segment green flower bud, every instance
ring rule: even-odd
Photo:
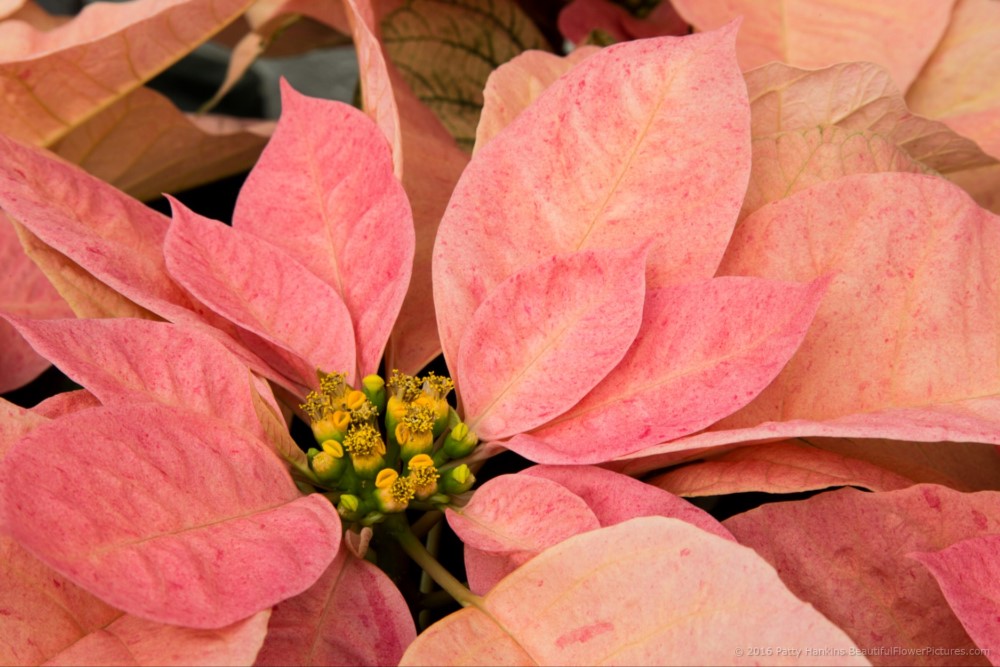
[[[439,489],[445,493],[452,495],[462,493],[470,489],[475,482],[475,478],[467,464],[463,464],[442,472],[439,482]]]
[[[385,382],[379,375],[371,374],[362,379],[361,385],[361,389],[370,402],[377,408],[380,414],[385,412],[387,400],[387,393],[385,387]]]
[[[342,474],[346,466],[346,462],[341,451],[341,456],[337,457],[333,452],[324,447],[324,451],[317,453],[313,458],[311,462],[311,467],[321,482],[330,482],[339,478]],[[327,441],[336,444],[335,441]]]
[[[311,466],[320,481],[328,486],[336,483],[344,476],[344,472],[348,469],[348,460],[344,457],[337,458],[328,452],[320,452],[312,461]]]
[[[327,452],[321,452],[313,457],[311,465],[314,472],[321,482],[329,483],[334,481],[343,474],[347,462],[342,458],[338,458]]]
[[[357,513],[361,505],[360,499],[356,496],[351,494],[341,494],[337,509],[338,513],[343,517],[348,518]]]
[[[465,457],[472,453],[478,443],[478,438],[475,433],[471,432],[466,424],[463,422],[455,426],[448,435],[445,440],[443,446],[443,450],[451,460]]]

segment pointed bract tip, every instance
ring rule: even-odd
[[[162,196],[166,199],[170,206],[171,210],[171,217],[175,219],[179,216],[192,211],[188,207],[175,197],[167,193],[162,193]]]
[[[728,44],[732,46],[734,53],[738,33],[743,22],[743,16],[738,16],[724,25],[712,30],[699,31],[692,34],[680,37],[679,39],[703,39],[709,43]]]
[[[279,87],[283,109],[286,103],[291,99],[302,96],[288,81],[283,75],[279,79]]]
[[[743,21],[743,16],[738,16],[726,24],[711,32],[717,33],[721,38],[725,38],[735,45],[738,33]]]

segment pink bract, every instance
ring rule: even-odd
[[[5,470],[46,468],[44,485],[31,478],[4,476],[4,503],[13,537],[55,569],[117,607],[144,618],[193,627],[210,628],[225,626],[304,590],[321,574],[338,550],[341,526],[333,506],[321,496],[301,497],[279,460],[262,444],[230,428],[220,420],[158,405],[121,404],[77,412],[34,429],[5,458]],[[57,436],[62,442],[59,461],[52,461],[43,446]]]
[[[316,275],[258,236],[242,231],[243,226],[261,230],[274,229],[288,215],[307,216],[316,209],[313,198],[298,198],[282,209],[265,209],[255,222],[231,229],[211,224],[180,208],[168,239],[169,220],[66,164],[54,163],[25,147],[10,143],[7,147],[13,161],[4,184],[5,210],[14,221],[22,220],[41,241],[64,254],[53,257],[47,269],[56,274],[71,262],[88,273],[93,283],[82,284],[86,291],[76,297],[83,303],[105,298],[107,287],[134,302],[128,313],[117,304],[118,315],[138,315],[134,303],[169,320],[205,328],[260,373],[298,393],[315,384],[315,367],[342,368],[353,376],[358,365],[353,348],[353,319],[368,342],[367,365],[382,345],[370,339],[387,335],[385,320],[391,320],[400,303],[406,283],[412,245],[407,243],[410,215],[387,160],[378,156],[389,148],[373,126],[357,125],[358,112],[332,111],[354,126],[358,141],[350,149],[373,157],[354,164],[368,183],[387,198],[382,223],[399,226],[394,234],[397,244],[389,261],[367,255],[369,272],[354,270],[348,280],[330,273]],[[259,273],[265,256],[270,258],[276,287],[284,283],[278,264],[286,261],[300,283],[288,284],[284,298],[298,299],[305,307],[318,307],[342,313],[331,322],[344,331],[332,338],[316,318],[305,319],[296,326],[272,320],[278,291],[255,290],[252,281],[259,277],[245,263],[254,261],[246,246],[253,244],[262,258],[255,268]],[[342,294],[346,294],[355,306],[365,290],[374,290],[364,308],[346,318]],[[311,106],[295,107],[295,92],[287,91],[290,110],[281,125],[296,124],[296,113],[310,113]],[[351,228],[351,215],[366,216],[366,209],[338,213],[339,228]],[[317,147],[325,143],[320,135],[299,138]],[[220,253],[227,255],[224,262],[205,264],[206,256],[220,260]],[[259,185],[253,179],[245,192],[249,198]],[[365,259],[365,250],[350,248],[350,254]],[[274,168],[264,159],[261,168],[265,173]],[[186,282],[198,295],[189,292],[177,282]],[[201,229],[211,237],[191,236]],[[275,231],[260,231],[274,239]]]
[[[342,548],[336,558],[313,586],[300,595],[281,602],[274,608],[266,640],[254,664],[259,666],[296,664],[305,665],[374,665],[397,664],[407,646],[415,639],[415,631],[400,592],[382,570]]]
[[[476,136],[474,151],[478,151],[538,98],[542,92],[579,62],[599,51],[599,47],[583,46],[575,49],[564,57],[541,51],[526,51],[499,67],[490,75],[483,92],[484,101]]]
[[[384,52],[378,37],[377,23],[391,8],[393,3],[372,3],[367,0],[358,0],[345,3],[359,60],[363,108],[381,129],[393,148],[394,164],[413,209],[415,247],[411,280],[386,350],[387,366],[414,374],[441,352],[432,283],[431,258],[439,223],[456,182],[469,160],[430,108],[422,104]]]
[[[237,202],[233,223],[236,230],[249,232],[280,247],[337,291],[352,316],[358,359],[359,377],[375,372],[409,284],[413,253],[412,216],[405,192],[394,177],[390,156],[385,150],[385,140],[360,112],[344,105],[333,105],[296,94],[284,83],[284,106],[288,121],[280,124],[274,140],[262,154]],[[370,155],[359,167],[357,155]],[[313,176],[309,180],[296,177],[302,172]],[[311,297],[318,296],[311,290],[302,289]],[[331,321],[343,319],[330,312]],[[310,307],[323,310],[322,304],[316,303]],[[324,368],[344,367],[327,363]],[[393,242],[382,242],[387,235]]]
[[[560,255],[521,270],[496,287],[467,324],[454,373],[456,383],[467,388],[462,393],[468,426],[487,439],[499,439],[545,424],[581,399],[595,384],[618,364],[638,332],[645,293],[645,251],[590,250],[568,255]]]
[[[11,318],[22,335],[40,352],[79,384],[88,388],[97,405],[119,402],[152,402],[176,407],[239,424],[256,435],[264,436],[249,401],[251,377],[237,359],[213,339],[198,332],[144,320],[114,319],[33,321]],[[57,416],[73,411],[63,408]]]
[[[539,99],[476,155],[463,173],[441,223],[434,251],[434,293],[445,359],[453,366],[458,356],[463,331],[485,298],[509,276],[554,254],[601,247],[634,247],[649,241],[647,283],[651,288],[686,279],[711,277],[717,267],[749,174],[748,114],[745,88],[732,55],[735,25],[721,31],[689,38],[665,38],[619,44],[591,57],[547,89]],[[583,94],[603,98],[599,109],[582,103]],[[698,145],[695,153],[679,145],[682,126],[685,146]],[[618,92],[623,81],[627,82],[628,95]]]
[[[507,446],[528,458],[545,463],[598,463],[700,430],[749,402],[771,381],[800,344],[829,282],[823,278],[809,284],[722,278],[707,281],[693,282],[648,291],[639,332],[622,361],[571,410],[528,434],[515,436]]]
[[[100,664],[145,665],[194,665],[249,664],[263,642],[270,612],[262,611],[229,627],[208,631],[162,624],[128,615],[110,607],[45,566],[7,536],[0,536],[0,570],[4,575],[0,583],[0,599],[4,604],[4,613],[0,623],[3,640],[0,644],[0,662],[16,665],[44,664],[61,665]]]
[[[591,466],[534,466],[517,475],[503,475],[485,483],[465,508],[447,511],[448,523],[465,543],[465,559],[470,588],[475,593],[484,594],[519,566],[550,547],[576,534],[612,525],[642,516],[661,516],[680,519],[725,539],[732,540],[731,534],[709,515],[682,499],[620,474]],[[544,520],[552,516],[561,517],[557,522]]]
[[[908,555],[924,565],[936,579],[949,605],[971,638],[980,647],[995,647],[1000,639],[995,611],[1000,607],[1000,591],[998,587],[998,564],[1000,560],[1000,534],[974,537],[957,542],[937,552],[915,552]],[[990,664],[997,665],[999,660],[989,653]]]
[[[937,664],[940,656],[917,652],[927,646],[965,650],[965,654],[953,652],[947,660],[955,664],[985,664],[984,657],[968,651],[976,646],[943,598],[937,583],[921,564],[908,556],[914,552],[938,551],[965,539],[996,533],[1000,523],[997,492],[966,494],[933,485],[919,485],[896,491],[871,495],[846,488],[803,501],[771,504],[732,518],[724,523],[740,542],[749,546],[771,563],[791,590],[841,627],[862,648],[898,646],[899,654],[878,656],[880,664]],[[984,620],[973,615],[965,621],[980,624]]]
[[[35,317],[63,317],[71,314],[70,309],[45,277],[22,251],[14,227],[0,213],[0,265],[4,266],[4,276],[0,284],[0,311]],[[23,385],[37,377],[50,364],[39,355],[5,322],[0,322],[0,393],[5,393]]]
[[[250,403],[271,394],[212,337],[164,323],[124,320],[19,321],[18,325],[67,372],[99,393],[108,407],[74,409],[51,421],[23,412],[11,412],[3,423],[15,427],[2,442],[7,464],[46,470],[44,484],[35,476],[3,480],[3,503],[11,534],[59,574],[19,551],[5,562],[19,572],[35,572],[28,588],[3,591],[4,604],[14,604],[15,614],[4,622],[4,636],[19,637],[11,647],[20,661],[37,650],[59,663],[119,661],[126,654],[138,664],[248,663],[263,643],[271,604],[307,588],[338,552],[340,523],[331,505],[319,496],[302,497],[264,436]],[[30,643],[38,614],[53,613],[48,599],[68,595],[79,602],[62,613],[77,617],[76,630],[58,633],[43,647]],[[103,630],[82,619],[107,609]],[[48,444],[59,440],[59,461],[51,460]],[[124,615],[101,600],[137,615]],[[19,433],[25,434],[13,448],[10,440]],[[188,627],[159,625],[161,619]],[[73,497],[69,505],[55,498]],[[196,630],[233,625],[209,632]]]
[[[759,3],[752,0],[729,0],[707,3],[696,0],[673,0],[673,4],[681,16],[699,30],[712,30],[741,15],[744,22],[737,44],[737,51],[741,68],[750,69],[775,60],[810,69],[826,66],[837,62],[863,60],[876,62],[889,70],[897,84],[904,89],[910,85],[943,33],[954,0],[918,0],[908,3],[904,13],[894,0],[875,0],[868,2],[853,0],[786,0],[780,3]]]
[[[650,484],[683,497],[712,496],[743,492],[791,493],[837,486],[852,486],[878,491],[897,490],[913,484],[912,480],[868,462],[824,450],[801,441],[791,441],[763,444],[751,447],[743,447],[711,457],[707,460],[676,468],[648,480]]]
[[[974,439],[986,434],[1000,387],[997,332],[1000,316],[995,307],[995,287],[1000,279],[1000,228],[997,217],[977,207],[965,194],[942,180],[920,175],[891,173],[851,176],[810,189],[758,211],[738,226],[720,272],[797,281],[837,273],[810,332],[783,373],[747,408],[722,423],[728,427],[799,418],[822,420],[857,412],[871,413],[894,407],[918,408],[967,401],[983,422]],[[934,290],[913,291],[920,284],[934,285]],[[962,440],[958,432],[947,439]]]

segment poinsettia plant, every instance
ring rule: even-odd
[[[671,11],[705,31],[579,49],[566,58],[531,50],[488,72],[474,116],[450,114],[435,88],[456,65],[406,50],[420,30],[444,30],[439,43],[464,50],[448,31],[481,29],[482,4],[456,1],[443,20],[419,0],[381,5],[348,0],[341,4],[262,3],[260,26],[297,11],[351,34],[358,52],[363,110],[282,89],[283,115],[240,192],[231,225],[208,219],[173,199],[169,218],[13,132],[0,136],[0,207],[19,241],[77,317],[44,318],[6,306],[0,315],[32,348],[82,387],[29,409],[0,402],[0,660],[5,664],[996,664],[1000,502],[1000,220],[944,175],[992,173],[991,148],[908,109],[901,71],[858,61],[804,71],[793,58],[747,70],[746,43],[761,42],[755,17],[703,27],[682,1]],[[808,494],[732,514],[684,499],[751,492]],[[513,3],[494,3],[490,16],[510,43],[531,44],[515,27],[527,20]],[[190,4],[176,1],[131,5],[129,17]],[[67,36],[98,48],[92,34]]]

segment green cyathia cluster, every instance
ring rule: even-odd
[[[307,455],[319,485],[339,494],[338,510],[345,519],[370,525],[383,519],[386,514],[404,511],[414,499],[436,507],[451,503],[451,496],[468,490],[476,480],[466,464],[439,469],[448,462],[468,456],[479,442],[450,407],[446,398],[454,387],[450,378],[431,374],[421,377],[407,375],[395,370],[387,382],[377,375],[366,376],[358,389],[351,387],[342,373],[320,373],[320,389],[310,393],[301,407],[308,417],[319,448],[311,448]]]

